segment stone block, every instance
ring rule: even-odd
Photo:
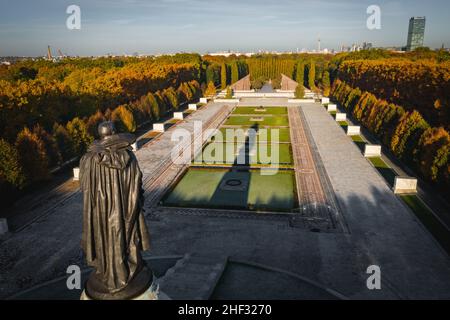
[[[360,126],[348,126],[347,129],[347,135],[352,136],[361,134],[360,133]]]
[[[409,177],[397,177],[395,178],[394,187],[394,193],[397,194],[412,194],[417,193],[417,179]]]
[[[153,130],[157,132],[163,132],[165,131],[165,127],[164,123],[154,123],[153,126]]]
[[[382,149],[380,145],[372,145],[366,144],[365,147],[364,156],[367,157],[380,157],[381,155],[381,149]]]
[[[337,105],[335,104],[328,104],[327,109],[328,112],[337,111]]]
[[[338,121],[344,121],[348,120],[346,118],[346,113],[336,113],[336,117],[335,120]]]

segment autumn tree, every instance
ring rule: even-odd
[[[310,90],[314,90],[315,88],[315,62],[312,60],[311,59],[308,69],[308,85]]]
[[[120,132],[128,132],[132,133],[136,131],[137,126],[132,112],[128,109],[126,105],[121,105],[113,111],[112,116],[112,120],[116,124],[117,128]]]
[[[295,98],[298,99],[303,99],[305,95],[304,85],[303,87],[303,85],[299,83],[296,88],[295,91]]]
[[[49,166],[49,162],[44,143],[38,136],[25,127],[17,136],[16,145],[20,166],[22,167],[26,183],[32,183],[48,179],[50,177]]]
[[[324,71],[323,74],[322,78],[323,94],[326,97],[328,97],[330,93],[330,76],[328,71]]]
[[[296,72],[295,81],[299,83],[299,85],[301,85],[303,86],[305,82],[304,79],[304,72],[305,66],[303,62],[298,62],[296,68]]]
[[[210,81],[207,88],[205,92],[205,96],[210,97],[210,96],[214,96],[216,93],[216,89],[213,82],[211,81]]]
[[[224,89],[227,87],[227,67],[225,63],[222,63],[221,68],[221,88]]]
[[[86,151],[88,147],[94,140],[93,136],[89,135],[86,124],[79,118],[77,117],[67,123],[66,128],[70,138],[73,149],[75,155],[79,156],[83,155]]]
[[[20,160],[18,152],[16,148],[3,139],[0,139],[0,187],[6,183],[7,183],[16,188],[20,189],[24,187],[26,181],[24,173],[20,164]]]
[[[66,128],[63,125],[55,123],[54,127],[53,128],[53,136],[55,140],[63,161],[67,161],[71,159],[71,158],[75,156],[75,149],[73,145],[71,137],[68,132]]]
[[[239,79],[239,71],[237,62],[236,61],[231,64],[231,82],[232,84],[238,81]]]

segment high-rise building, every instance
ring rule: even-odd
[[[418,48],[423,46],[424,40],[425,26],[426,18],[424,17],[412,17],[409,22],[409,26],[407,44],[406,50],[408,51],[412,51]]]

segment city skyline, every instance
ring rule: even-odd
[[[153,54],[182,52],[196,52],[203,53],[221,51],[255,52],[259,50],[278,51],[295,51],[299,49],[316,49],[319,37],[323,48],[339,50],[343,45],[350,46],[367,42],[376,47],[406,47],[409,19],[414,16],[427,16],[424,46],[435,48],[450,46],[450,35],[447,28],[450,9],[450,3],[440,0],[434,0],[425,4],[418,1],[377,1],[381,11],[381,30],[369,30],[365,24],[369,15],[366,11],[373,1],[290,0],[274,3],[263,1],[228,2],[192,0],[124,0],[108,1],[102,0],[73,2],[44,0],[35,3],[19,0],[3,6],[0,15],[0,56],[45,56],[48,44],[56,51],[60,49],[64,54],[86,56],[112,54]],[[70,30],[65,26],[68,15],[65,10],[71,3],[81,7],[81,30]]]

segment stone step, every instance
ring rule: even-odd
[[[168,295],[171,299],[178,300],[184,299],[187,300],[206,300],[210,298],[226,266],[227,261],[227,257],[212,258],[193,256],[186,254],[183,258],[178,261],[174,266],[167,271],[165,275],[157,280],[159,286],[159,290]]]

